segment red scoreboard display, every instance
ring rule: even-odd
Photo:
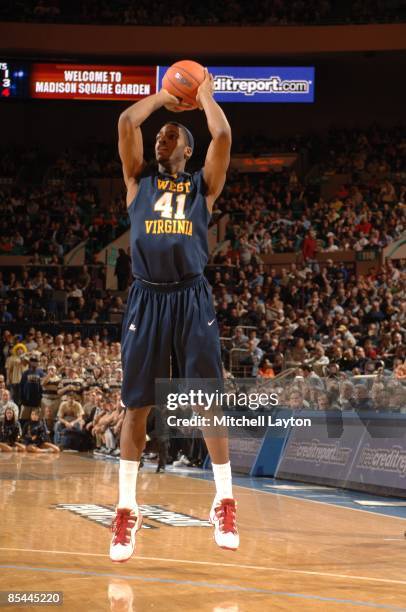
[[[57,63],[21,63],[4,61],[0,60],[0,98],[7,99],[24,98],[47,99],[98,100],[131,100],[135,101],[156,92],[157,74],[157,66],[138,66],[92,65]]]
[[[137,100],[156,92],[156,67],[140,66],[112,66],[57,64],[36,63],[31,66],[29,90],[31,98],[59,99],[114,100]]]

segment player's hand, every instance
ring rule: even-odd
[[[162,106],[172,105],[174,106],[179,105],[179,99],[171,94],[164,88],[162,88],[159,92],[158,94],[162,103]]]
[[[203,96],[208,96],[212,97],[214,92],[214,80],[213,76],[209,73],[207,68],[204,68],[205,73],[205,77],[203,81],[200,85],[197,92],[196,99],[198,106],[201,110],[203,109],[202,100]]]
[[[190,106],[186,103],[182,103],[177,97],[171,94],[164,88],[162,88],[159,93],[160,98],[161,96],[162,105],[168,110],[172,112],[182,112],[185,110],[190,110]]]

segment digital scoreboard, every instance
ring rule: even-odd
[[[0,98],[4,99],[13,98],[24,98],[28,97],[28,66],[25,64],[4,61],[0,60]]]

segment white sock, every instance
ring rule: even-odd
[[[232,478],[230,460],[226,464],[212,464],[213,471],[216,488],[216,494],[215,501],[219,501],[225,498],[233,498],[232,487]]]
[[[120,460],[119,465],[119,497],[118,508],[126,508],[138,510],[138,506],[136,500],[136,486],[137,478],[140,462],[138,461]]]

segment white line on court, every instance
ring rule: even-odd
[[[404,537],[402,538],[384,538],[384,541],[400,541],[405,542],[405,538]]]
[[[225,567],[231,567],[244,569],[263,570],[284,573],[288,573],[317,576],[329,578],[375,582],[391,584],[406,585],[406,580],[397,580],[364,576],[343,574],[305,570],[300,570],[267,566],[251,565],[205,561],[142,556],[134,556],[131,561],[154,561],[159,562],[178,563],[197,565]],[[65,551],[34,549],[8,548],[0,547],[0,551],[28,552],[50,554],[54,554],[82,556],[110,558],[106,554],[75,551]]]
[[[267,484],[263,484],[268,488],[266,490],[242,484],[237,484],[233,481],[233,488],[248,489],[254,493],[261,493],[265,495],[272,495],[280,498],[306,502],[315,504],[319,504],[344,510],[349,510],[359,512],[367,513],[375,516],[379,515],[379,517],[405,521],[406,517],[402,517],[390,515],[377,511],[369,510],[362,508],[353,508],[348,506],[338,505],[338,503],[321,501],[299,496],[291,493],[286,494],[270,489]],[[166,475],[173,477],[182,478],[192,477],[195,480],[199,480],[202,482],[213,482],[213,480],[204,479],[192,474],[186,476],[184,475],[173,472],[166,472]]]
[[[282,498],[298,501],[302,501],[315,504],[319,504],[344,510],[348,510],[365,513],[376,516],[379,515],[380,518],[386,518],[405,521],[406,517],[402,517],[385,514],[378,511],[367,510],[362,508],[354,508],[347,506],[339,505],[334,502],[329,503],[329,502],[314,500],[307,497],[300,497],[293,494],[288,495],[270,490],[263,490],[250,487],[246,485],[236,484],[233,483],[233,487],[244,488],[248,488],[252,491],[261,493],[267,495],[273,495]]]

